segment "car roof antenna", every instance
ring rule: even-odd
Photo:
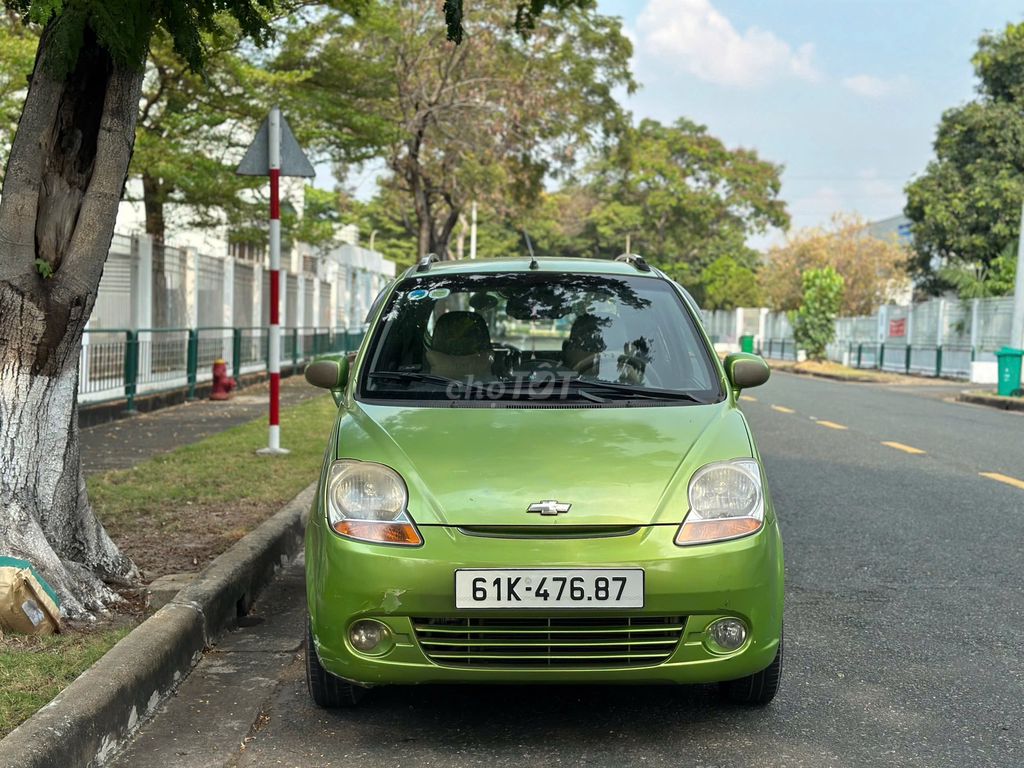
[[[531,260],[529,267],[532,270],[539,269],[539,263],[537,262],[531,240],[527,231],[524,228],[522,231],[528,248]]]

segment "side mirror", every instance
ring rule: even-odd
[[[759,386],[767,382],[770,376],[770,368],[761,356],[748,353],[734,353],[727,356],[723,362],[727,377],[732,387],[736,390],[740,390]]]
[[[341,392],[346,387],[349,369],[349,362],[346,356],[341,355],[336,357],[318,359],[310,363],[305,370],[305,378],[308,383],[317,387],[331,390],[335,397],[335,401],[339,402],[341,398]]]

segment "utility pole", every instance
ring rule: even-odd
[[[1021,228],[1019,237],[1016,268],[1014,297],[1010,346],[1017,349],[1024,349],[1024,204],[1022,204]]]
[[[471,217],[470,240],[470,259],[475,261],[477,252],[477,204],[475,200],[471,206]]]
[[[626,238],[625,252],[628,256],[631,252],[631,237],[629,233],[627,233]]]

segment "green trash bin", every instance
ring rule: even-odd
[[[743,353],[754,353],[754,335],[744,335],[740,337],[740,348]]]
[[[1022,357],[1024,357],[1024,350],[1005,347],[995,353],[998,361],[998,395],[1003,396],[1020,396],[1021,390]]]

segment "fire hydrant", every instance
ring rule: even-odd
[[[212,370],[213,380],[210,396],[210,400],[226,400],[230,399],[230,394],[238,384],[233,377],[228,376],[226,361],[222,359],[218,359],[214,361]]]

